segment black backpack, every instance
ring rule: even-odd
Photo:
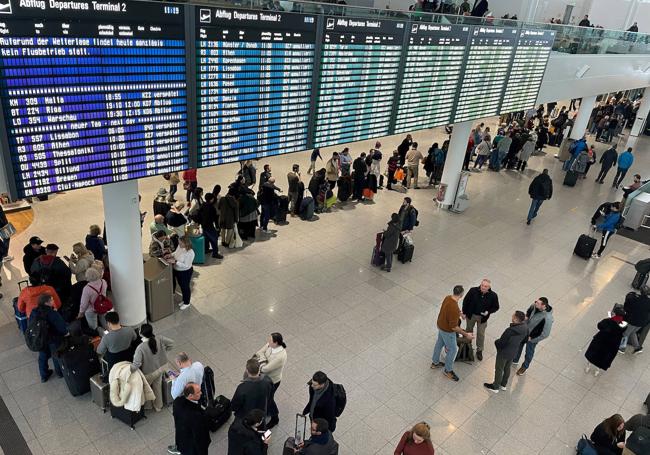
[[[332,383],[335,402],[335,413],[336,417],[339,417],[345,409],[347,402],[347,397],[345,389],[342,384],[336,384]]]
[[[48,341],[48,334],[49,326],[47,321],[39,309],[36,308],[37,314],[32,314],[28,322],[27,328],[24,335],[26,344],[29,349],[34,352],[42,351],[47,347]]]

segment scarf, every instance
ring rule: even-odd
[[[329,384],[329,380],[324,387],[318,390],[314,390],[314,395],[312,400],[310,404],[310,411],[309,415],[313,421],[314,415],[314,411],[316,404],[318,401],[328,389],[330,382]]]

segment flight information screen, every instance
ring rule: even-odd
[[[148,176],[188,168],[188,141],[185,52],[182,7],[160,3],[85,1],[24,1],[6,0],[0,15],[0,93],[9,148],[18,197],[42,194]]]
[[[454,123],[496,115],[498,113],[508,74],[517,38],[517,29],[498,27],[474,26],[470,33],[470,40],[459,97],[454,118]]]
[[[501,114],[525,110],[535,106],[536,101],[551,51],[556,32],[552,30],[532,30],[520,29],[517,44],[507,84],[508,90],[505,92],[500,110]]]
[[[394,133],[430,128],[451,123],[455,98],[463,67],[463,62],[469,35],[469,26],[463,26],[422,23],[411,23],[409,27],[409,34],[406,61],[398,104],[398,109]]]
[[[265,12],[197,7],[197,51],[198,107],[198,167],[209,166],[222,163],[303,150],[307,147],[316,29],[316,20],[314,16],[274,12]]]
[[[405,23],[395,21],[326,17],[325,21],[318,92],[318,105],[314,136],[314,146],[319,147],[331,144],[350,142],[389,134],[393,103],[397,85],[397,81]]]

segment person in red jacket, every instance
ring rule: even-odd
[[[186,201],[189,203],[191,200],[194,190],[198,187],[197,174],[197,169],[188,169],[182,172],[182,178],[184,182],[183,187],[186,191]]]
[[[40,276],[37,274],[32,274],[29,278],[31,285],[23,289],[18,296],[18,300],[17,307],[19,311],[26,313],[26,316],[29,318],[33,309],[35,309],[38,305],[39,296],[45,293],[53,297],[53,308],[57,310],[61,308],[61,301],[54,288],[48,285],[41,284]]]
[[[413,427],[412,430],[404,433],[399,443],[394,452],[394,455],[434,455],[434,448],[430,438],[430,426],[425,422],[420,422]]]

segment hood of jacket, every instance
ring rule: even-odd
[[[527,323],[527,325],[529,332],[529,337],[536,342],[541,341],[549,336],[552,325],[554,321],[553,312],[553,308],[548,304],[546,311],[537,311],[533,304]]]
[[[110,400],[113,405],[117,407],[122,407],[130,411],[139,412],[145,401],[151,401],[155,399],[155,396],[143,373],[139,369],[133,372],[131,370],[131,362],[122,361],[116,364],[112,367],[109,373],[110,395]]]

